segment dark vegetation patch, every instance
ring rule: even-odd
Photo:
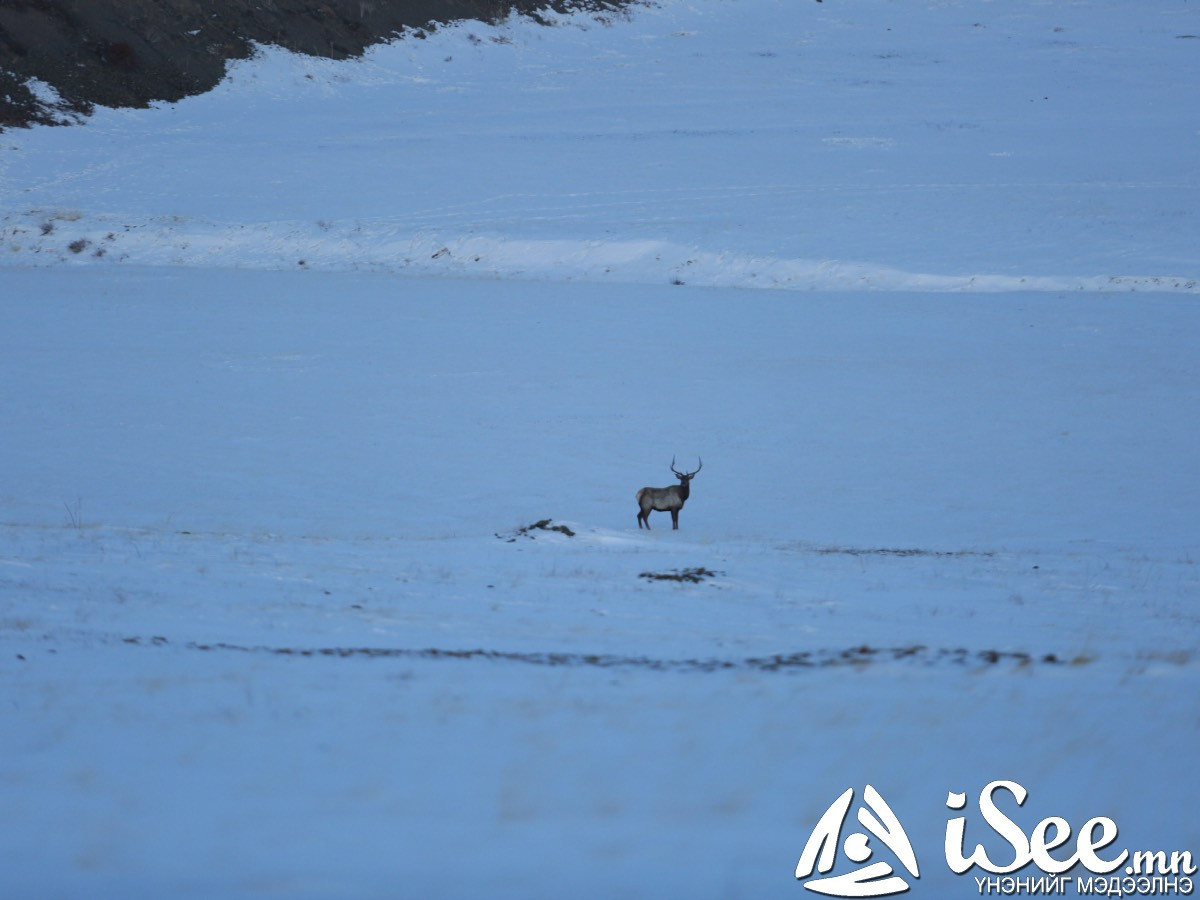
[[[519,538],[536,539],[538,531],[560,533],[568,537],[575,537],[575,532],[566,525],[554,524],[552,519],[546,518],[525,526],[520,527],[513,532],[505,534],[496,533],[496,537],[505,540],[510,543],[517,541]]]
[[[648,571],[640,573],[638,577],[651,580],[666,581],[672,581],[684,583],[700,583],[705,579],[725,574],[702,567],[696,567],[679,570],[672,570],[668,572],[652,572]]]
[[[992,557],[996,554],[991,551],[975,551],[967,550],[949,551],[909,548],[854,548],[827,547],[823,548],[814,548],[812,552],[823,555],[876,556],[910,557],[957,558],[970,557]]]
[[[589,12],[604,24],[635,0],[324,0],[273,0],[269,3],[247,3],[242,0],[60,0],[50,1],[0,3],[0,129],[38,124],[71,124],[90,114],[95,106],[144,107],[155,101],[172,102],[213,89],[224,77],[228,61],[251,57],[255,44],[274,45],[311,56],[343,59],[360,56],[368,47],[404,34],[419,38],[438,25],[464,20],[478,20],[494,24],[517,12],[549,25],[544,10]],[[40,97],[28,87],[30,79],[39,79],[57,91],[58,102]]]
[[[971,650],[965,648],[935,649],[920,645],[896,647],[874,647],[866,644],[840,650],[826,649],[745,658],[669,658],[564,652],[536,652],[471,649],[369,647],[282,647],[241,645],[223,642],[189,642],[181,646],[188,650],[204,652],[233,652],[304,658],[347,658],[479,661],[555,667],[581,667],[679,672],[752,671],[767,672],[792,672],[837,667],[861,667],[881,663],[899,663],[923,666],[948,666],[967,669],[1006,667],[1017,669],[1053,666],[1082,666],[1094,661],[1086,656],[1065,657],[1052,653],[1037,655],[1021,651]],[[128,637],[123,640],[127,645],[167,647],[169,640],[156,636],[151,638]]]

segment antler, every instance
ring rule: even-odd
[[[675,458],[673,455],[672,461],[670,467],[672,472],[677,475],[682,474],[678,472],[675,468]]]
[[[699,464],[697,469],[693,472],[688,474],[693,475],[697,474],[701,470],[702,466],[702,459],[698,457]]]

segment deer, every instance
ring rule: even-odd
[[[637,518],[639,529],[643,527],[650,531],[648,518],[651,511],[670,511],[673,530],[678,530],[679,512],[690,495],[690,480],[702,469],[702,461],[698,457],[699,465],[694,472],[680,472],[675,469],[675,460],[673,456],[670,468],[679,480],[679,484],[661,488],[645,487],[637,492],[636,497],[639,507]]]

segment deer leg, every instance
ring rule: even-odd
[[[645,528],[649,529],[648,519],[649,511],[639,509],[639,512],[637,516],[639,530],[643,527],[643,522]]]
[[[674,509],[671,512],[672,520],[672,524],[673,530],[678,530],[678,521],[679,511]]]

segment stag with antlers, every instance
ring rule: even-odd
[[[636,496],[639,507],[637,518],[639,528],[643,527],[650,529],[648,518],[651,511],[667,511],[671,513],[673,530],[677,530],[679,513],[690,494],[690,480],[702,469],[702,461],[698,457],[699,464],[696,470],[689,472],[680,472],[676,469],[674,456],[670,468],[679,480],[679,484],[661,488],[645,487],[639,490]]]

